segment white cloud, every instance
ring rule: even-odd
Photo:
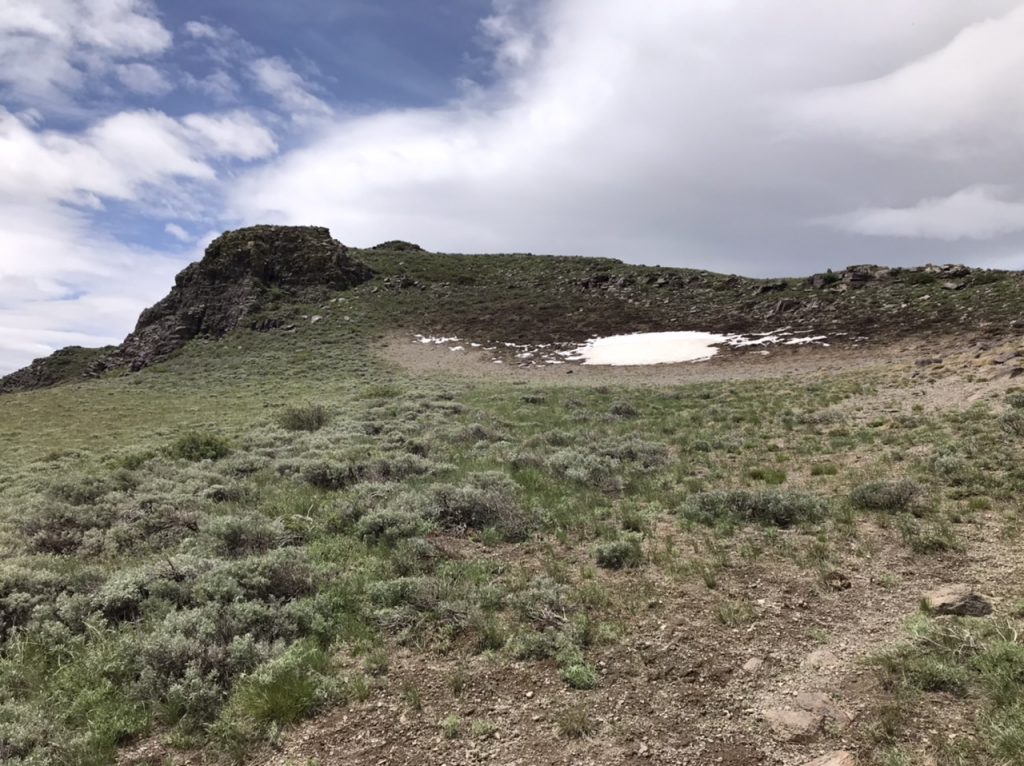
[[[193,239],[180,224],[168,223],[164,230],[172,237],[191,245],[186,259],[124,244],[97,230],[91,213],[112,199],[179,215],[190,215],[205,202],[200,192],[217,188],[219,163],[227,159],[248,161],[276,152],[274,137],[252,115],[239,111],[211,115],[195,114],[176,119],[157,111],[131,111],[115,114],[76,134],[42,129],[0,108],[0,165],[7,171],[0,175],[0,349],[0,372],[10,371],[67,343],[100,345],[120,339],[132,325],[140,310],[166,293],[174,273],[200,254]]]
[[[241,111],[213,115],[199,114],[188,115],[181,120],[182,124],[192,132],[196,140],[204,149],[207,154],[233,157],[247,161],[263,158],[276,153],[278,147],[270,131],[266,128],[252,115]]]
[[[998,153],[1018,144],[1024,125],[1024,91],[1012,85],[1024,71],[1024,5],[1000,16],[980,15],[938,48],[878,77],[815,91],[798,98],[796,112],[812,129],[836,135],[851,135],[880,149],[904,151],[908,144],[924,141],[946,154]]]
[[[239,96],[239,85],[225,70],[219,69],[201,78],[186,73],[185,83],[191,88],[209,96],[219,103],[225,104],[237,101]]]
[[[183,27],[186,33],[193,39],[218,40],[221,36],[220,31],[216,28],[208,23],[196,21],[188,21]]]
[[[949,196],[923,199],[913,206],[900,208],[868,208],[824,219],[823,223],[845,231],[874,236],[929,238],[948,240],[968,239],[983,240],[1024,231],[1024,199],[1008,200],[1000,198],[1006,194],[1006,189],[977,186],[961,190]]]
[[[1020,0],[898,0],[878,6],[850,0],[825,3],[783,0],[701,3],[649,0],[641,13],[627,0],[551,0],[534,13],[532,28],[505,2],[484,26],[509,66],[500,82],[449,106],[337,117],[305,145],[246,175],[231,189],[231,212],[243,221],[320,222],[331,225],[341,240],[363,245],[400,235],[438,249],[572,252],[761,274],[798,273],[872,259],[905,262],[931,257],[925,242],[905,241],[897,251],[863,253],[864,244],[806,223],[859,207],[891,206],[893,199],[921,199],[949,189],[1011,182],[1023,172],[1017,123],[996,124],[1022,97],[1009,40],[1018,38]],[[904,110],[887,95],[870,113],[882,114],[887,103],[908,135],[922,135],[943,117],[951,124],[974,109],[992,122],[944,132],[930,146],[906,146],[895,156],[837,126],[844,119],[855,125],[869,102],[828,95],[886,78],[965,44],[974,57],[996,47],[976,78],[965,53],[954,56],[969,83],[951,82],[956,66],[926,67],[917,80],[934,94]],[[995,135],[1014,142],[1015,152],[995,152]],[[807,115],[828,96],[829,108],[810,121]],[[947,88],[964,98],[943,104],[939,95]],[[961,151],[969,136],[978,138],[973,153]],[[985,253],[961,253],[963,260],[982,259]]]
[[[210,182],[216,180],[216,170],[207,161],[228,157],[249,160],[268,156],[277,150],[271,133],[249,114],[237,112],[215,115],[190,115],[178,120],[158,111],[138,111],[122,112],[105,119],[80,134],[36,130],[0,107],[0,162],[7,172],[0,177],[0,196],[53,200],[97,206],[99,198],[134,200],[139,198],[143,187],[164,185],[180,179]]]
[[[114,62],[159,55],[170,47],[173,38],[156,15],[153,5],[147,0],[5,0],[0,6],[0,87],[20,101],[54,105],[63,103],[67,93],[79,89],[86,80],[86,73],[93,69],[102,69]]]
[[[500,0],[495,3],[494,13],[481,21],[480,26],[484,34],[493,41],[496,47],[495,61],[499,71],[524,66],[533,56],[536,48],[535,31],[521,15],[521,4],[510,0]]]
[[[130,64],[118,65],[116,69],[117,76],[121,83],[130,90],[135,93],[146,95],[164,95],[172,90],[174,86],[159,70],[148,64],[135,62]]]
[[[94,232],[89,220],[79,213],[48,204],[23,204],[0,201],[0,215],[5,224],[0,230],[0,373],[16,369],[67,344],[98,346],[119,341],[133,325],[140,310],[165,295],[174,274],[184,266],[185,260],[131,247]]]
[[[259,88],[276,100],[294,119],[329,116],[332,112],[331,108],[311,92],[311,85],[281,57],[259,58],[251,63],[250,70],[255,82]]]
[[[165,232],[179,241],[188,243],[193,241],[195,239],[180,225],[172,222],[165,225]]]

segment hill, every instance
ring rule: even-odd
[[[899,269],[865,266],[803,278],[764,280],[575,257],[437,254],[400,240],[354,250],[316,227],[258,227],[224,234],[115,349],[61,351],[0,382],[0,759],[13,764],[387,763],[1002,764],[1024,760],[1019,448],[1024,429],[1020,326],[1022,275],[952,266]],[[633,367],[583,365],[572,353],[595,335],[696,330],[741,338],[703,362]]]

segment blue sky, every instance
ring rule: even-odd
[[[215,2],[188,0],[5,0],[0,5],[0,374],[64,345],[116,343],[130,330],[139,311],[167,293],[174,275],[224,229],[260,222],[323,224],[343,243],[360,246],[400,237],[436,250],[579,253],[756,275],[802,274],[862,262],[901,264],[953,261],[1012,268],[1024,267],[1024,186],[1022,182],[1024,4],[1019,0],[896,0],[883,4],[806,0],[644,0],[488,0],[341,2],[322,0]]]

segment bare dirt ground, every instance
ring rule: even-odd
[[[594,652],[601,674],[601,688],[588,692],[566,690],[554,667],[536,663],[499,664],[484,657],[428,657],[408,651],[395,655],[387,679],[365,700],[306,723],[287,738],[284,748],[255,761],[263,766],[389,764],[721,764],[725,766],[800,765],[833,750],[861,750],[863,734],[883,693],[864,659],[902,639],[905,620],[916,611],[920,593],[953,580],[973,585],[1000,609],[1008,582],[1021,582],[1021,550],[1001,540],[994,518],[985,518],[968,532],[967,552],[925,559],[883,542],[883,537],[867,525],[839,568],[846,586],[834,587],[782,560],[734,566],[713,591],[700,584],[653,576],[637,596],[630,634],[616,646]],[[775,731],[768,720],[771,711],[816,708],[828,710],[823,724],[801,733]],[[715,606],[733,598],[757,605],[752,623],[732,628],[715,617]],[[937,733],[950,739],[970,733],[969,722],[955,720],[945,710]],[[592,729],[578,739],[560,733],[567,716],[579,710]],[[439,724],[447,716],[457,716],[464,726],[459,737],[446,738]],[[465,673],[467,687],[456,697],[448,683],[455,672]],[[419,705],[411,705],[404,688],[418,689]],[[487,734],[473,734],[473,722],[485,721]],[[934,729],[921,731],[922,740],[936,734]]]
[[[622,623],[630,627],[621,642],[589,652],[600,673],[600,686],[591,692],[567,689],[554,662],[512,662],[483,655],[396,650],[386,675],[373,683],[367,699],[328,712],[286,734],[281,746],[250,761],[261,766],[469,765],[632,764],[751,766],[800,766],[833,751],[851,751],[866,765],[868,731],[887,695],[866,659],[906,638],[905,621],[917,611],[922,593],[949,583],[967,583],[992,602],[997,614],[1022,593],[1024,551],[1003,533],[1006,516],[997,508],[976,515],[958,531],[965,549],[931,556],[916,555],[888,531],[862,521],[833,569],[823,575],[772,553],[755,560],[734,556],[712,589],[692,576],[676,578],[655,567],[643,575],[599,571],[602,585],[622,599]],[[706,362],[643,367],[521,366],[494,364],[489,354],[418,343],[408,336],[394,336],[382,347],[385,358],[413,372],[545,385],[660,385],[792,375],[824,375],[871,369],[900,370],[894,384],[842,405],[864,418],[922,407],[929,409],[962,408],[1002,394],[1020,381],[1021,343],[1013,338],[979,347],[951,337],[945,344],[909,342],[878,348],[791,348],[770,354],[730,353]],[[962,710],[932,702],[914,736],[922,752],[928,740],[969,736],[972,723]],[[462,540],[463,556],[507,558],[521,564],[542,558],[530,544],[496,550]],[[720,618],[723,604],[753,604],[753,618],[736,625]],[[587,551],[566,547],[559,551],[569,569],[586,565]],[[684,554],[695,542],[690,533],[674,530],[676,549]],[[125,756],[122,763],[147,764],[145,744]],[[809,727],[772,724],[779,718],[812,721]],[[458,732],[442,727],[444,719],[458,722]],[[454,678],[464,678],[464,689],[455,690]]]
[[[386,337],[379,353],[393,364],[419,374],[435,374],[501,383],[526,383],[547,386],[623,385],[630,386],[652,386],[787,377],[822,377],[861,370],[899,372],[900,385],[882,390],[874,399],[857,399],[857,406],[870,410],[875,404],[907,411],[916,403],[931,409],[969,406],[979,400],[999,396],[1006,388],[1024,381],[1024,338],[1016,336],[982,342],[952,335],[937,339],[910,339],[897,343],[788,346],[773,346],[766,355],[756,348],[725,349],[707,361],[639,366],[586,365],[577,363],[545,365],[517,359],[514,354],[475,349],[462,342],[429,345],[417,341],[414,335],[402,333]],[[451,351],[453,345],[465,350]]]

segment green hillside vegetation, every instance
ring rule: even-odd
[[[115,368],[87,380],[77,365],[63,386],[0,395],[0,761],[13,764],[107,764],[142,741],[159,743],[159,758],[239,762],[283,742],[301,721],[385,695],[401,696],[415,717],[428,683],[394,675],[410,656],[433,658],[445,675],[447,710],[430,697],[430,721],[442,738],[494,741],[495,724],[458,708],[467,667],[522,667],[555,683],[566,700],[550,737],[630,739],[595,712],[602,689],[615,688],[623,648],[649,636],[650,614],[689,618],[709,647],[735,645],[752,625],[783,630],[795,648],[811,651],[846,618],[801,623],[765,610],[745,583],[796,582],[811,614],[821,604],[844,616],[831,587],[837,572],[872,572],[867,598],[899,585],[887,562],[912,560],[922,573],[955,569],[981,529],[1017,546],[1022,493],[1020,392],[965,407],[888,412],[860,402],[914,385],[907,368],[886,367],[822,376],[660,386],[546,386],[412,374],[376,353],[396,333],[454,334],[481,341],[575,341],[609,330],[686,329],[771,330],[782,324],[895,337],[899,333],[942,334],[967,323],[978,338],[1005,333],[1022,305],[1020,276],[978,271],[956,290],[910,272],[880,286],[832,293],[795,278],[763,291],[766,282],[589,259],[437,255],[389,242],[390,249],[354,252],[376,275],[356,288],[297,299],[284,291],[258,309],[259,319],[221,339],[195,338],[160,363],[131,374]],[[982,618],[963,618],[955,629],[925,614],[904,647],[876,657],[885,689],[867,700],[872,709],[845,736],[865,758],[907,764],[920,752],[921,700],[944,694],[974,733],[926,748],[941,764],[1024,762],[1021,611],[1002,610],[999,628]]]

